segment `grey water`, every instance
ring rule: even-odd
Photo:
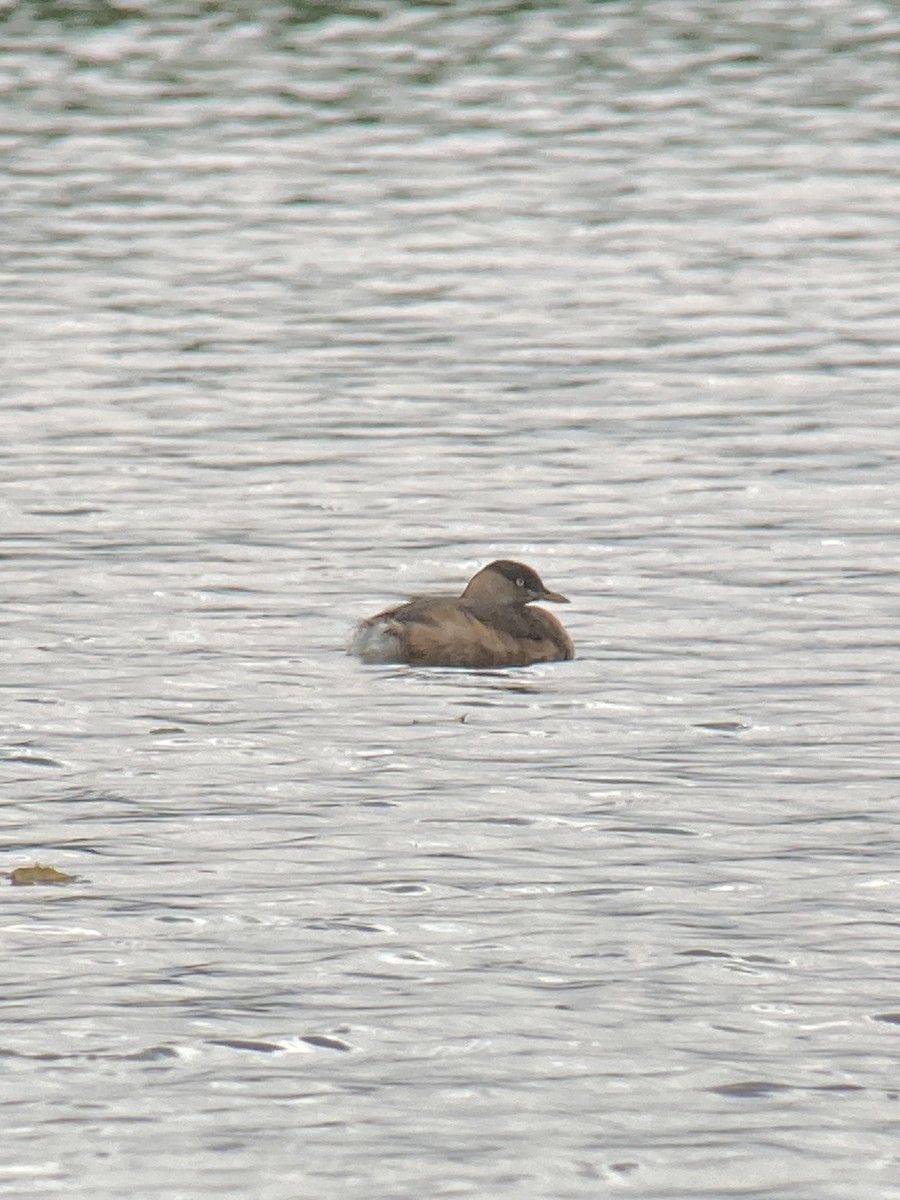
[[[410,5],[8,4],[0,7],[0,151],[2,872],[41,862],[75,877],[67,886],[0,886],[0,1196],[418,1200],[422,1197],[865,1200],[900,1198],[900,762],[898,758],[898,342],[900,18],[889,3],[678,0]],[[504,673],[364,666],[343,652],[352,623],[411,592],[460,588],[480,564],[519,557],[566,595],[576,661]]]

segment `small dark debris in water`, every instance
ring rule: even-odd
[[[721,721],[715,722],[698,723],[695,727],[713,732],[736,733],[743,731],[750,727],[740,722],[734,721]]]
[[[179,727],[174,725],[172,726],[161,726],[153,728],[149,731],[151,735],[176,734],[181,734],[185,732],[183,727]]]
[[[50,865],[42,864],[33,864],[28,866],[15,868],[9,874],[10,881],[13,886],[29,886],[43,884],[57,885],[75,882],[78,877],[58,870]]]
[[[873,1019],[880,1022],[896,1025],[900,1025],[900,1012],[888,1012],[886,1013],[874,1014]]]
[[[334,1050],[344,1052],[349,1052],[351,1048],[348,1044],[341,1040],[323,1035],[309,1035],[301,1038],[302,1041],[314,1047]]]

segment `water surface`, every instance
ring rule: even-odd
[[[896,150],[900,25],[889,6],[622,2],[595,5],[220,9],[15,7],[0,25],[2,180],[4,712],[4,869],[44,861],[79,877],[69,886],[4,891],[0,1195],[418,1199],[422,1197],[849,1200],[898,1197],[897,547]],[[496,556],[523,558],[566,595],[577,661],[503,673],[366,668],[342,653],[353,620],[411,591],[452,589]]]

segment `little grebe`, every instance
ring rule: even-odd
[[[460,597],[414,595],[409,601],[361,621],[354,632],[349,650],[367,663],[406,663],[414,665],[483,668],[523,666],[539,662],[564,660],[574,658],[573,642],[559,621],[545,609],[528,607],[535,600],[569,603],[565,596],[547,589],[534,569],[511,560],[497,560],[484,567],[471,579]]]

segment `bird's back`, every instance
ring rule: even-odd
[[[385,611],[359,623],[350,649],[365,661],[372,663],[402,662],[414,665],[480,668],[523,666],[538,662],[573,658],[574,650],[568,634],[552,614],[532,606],[474,606],[463,600],[441,596],[418,596],[403,604]]]

